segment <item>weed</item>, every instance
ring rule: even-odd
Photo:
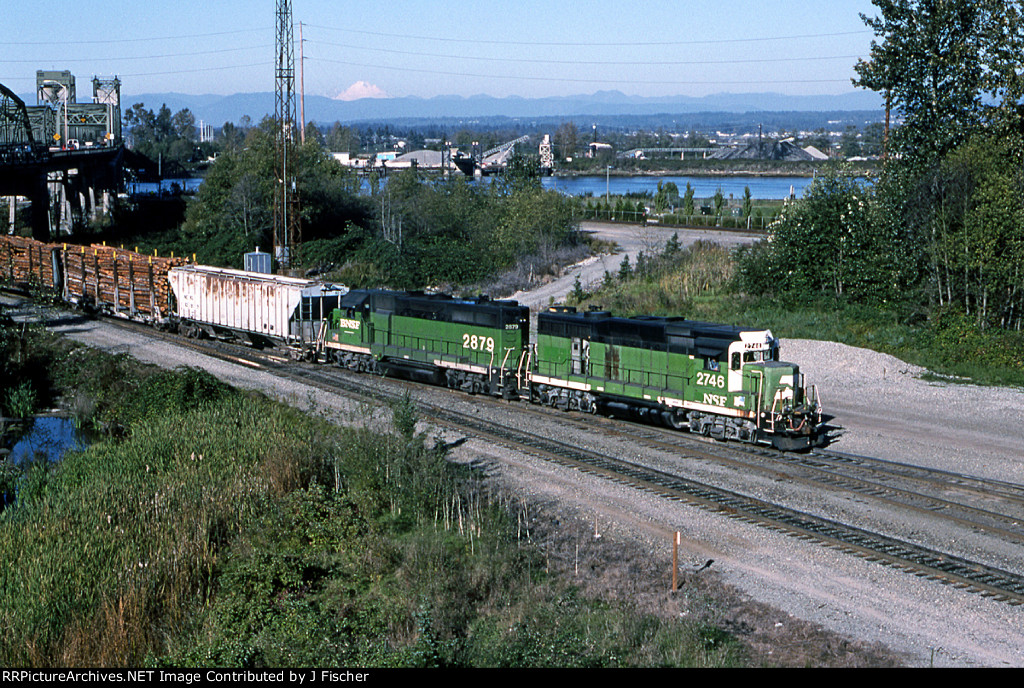
[[[16,418],[26,418],[32,414],[36,405],[36,393],[30,382],[26,381],[7,391],[5,398],[5,407],[9,415]]]

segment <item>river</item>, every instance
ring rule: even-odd
[[[682,197],[688,182],[692,186],[696,199],[712,198],[720,187],[725,197],[742,198],[746,187],[750,187],[752,198],[759,200],[779,200],[794,195],[798,198],[802,196],[804,189],[814,181],[808,177],[784,176],[655,176],[648,175],[627,176],[551,176],[542,178],[542,188],[558,191],[569,196],[603,196],[607,193],[614,195],[649,192],[653,196],[657,191],[658,183],[675,182]],[[128,189],[130,195],[154,195],[176,192],[175,186],[190,193],[197,191],[202,182],[201,178],[166,179],[159,183],[131,182]],[[369,184],[364,182],[364,190],[369,191]]]
[[[794,195],[799,199],[803,194],[804,189],[812,183],[812,178],[789,176],[782,177],[768,176],[555,176],[542,178],[542,188],[556,190],[567,195],[578,196],[591,195],[598,198],[608,193],[615,195],[648,192],[653,196],[657,191],[658,184],[675,183],[681,196],[685,193],[687,182],[693,187],[695,199],[711,198],[720,187],[725,197],[742,198],[746,187],[750,188],[752,198],[760,200],[780,200]]]

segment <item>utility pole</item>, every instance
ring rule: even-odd
[[[891,94],[891,90],[887,89],[886,92],[886,100],[885,121],[882,146],[882,158],[884,164],[888,159],[888,149],[890,126]]]
[[[303,25],[301,21],[299,22],[300,36],[299,44],[300,50],[299,70],[300,78],[300,142],[305,145],[305,126],[304,103],[304,50]]]
[[[291,0],[277,0],[276,19],[275,117],[277,126],[276,137],[277,169],[279,176],[275,198],[274,235],[274,256],[280,267],[288,267],[293,259],[293,251],[301,240],[301,228],[299,222],[297,189],[295,182],[293,155],[295,119],[294,30],[292,16]]]

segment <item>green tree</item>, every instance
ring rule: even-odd
[[[133,150],[151,159],[170,163],[185,164],[195,157],[197,135],[194,116],[187,108],[173,114],[165,104],[155,113],[151,110],[146,109],[142,103],[137,103],[124,113],[124,124]]]
[[[684,195],[683,202],[684,214],[691,217],[694,213],[694,190],[689,182],[687,182],[686,189]]]
[[[1007,129],[1018,127],[1022,116],[1016,106],[1024,92],[1018,66],[1024,39],[1020,2],[1013,0],[872,0],[882,13],[877,17],[860,16],[882,42],[873,41],[869,58],[857,62],[854,84],[886,95],[904,120],[891,135],[892,150],[913,168],[926,167],[965,141],[986,122],[998,122]]]
[[[344,152],[355,153],[359,151],[361,147],[360,137],[358,131],[348,126],[342,126],[339,122],[335,122],[325,135],[325,145],[328,150],[332,152]]]
[[[576,157],[576,153],[579,141],[579,132],[574,122],[568,121],[559,126],[554,136],[554,143],[559,157],[564,160]]]
[[[514,193],[528,191],[538,191],[541,187],[539,158],[535,155],[522,154],[519,150],[515,150],[509,159],[502,174],[502,188],[508,193]]]
[[[862,149],[859,137],[859,132],[855,126],[849,125],[844,131],[841,137],[839,146],[841,154],[845,159],[862,155]]]
[[[1020,321],[1024,291],[1024,207],[1021,197],[1021,170],[1013,162],[1013,153],[1003,146],[1001,139],[988,136],[972,140],[949,155],[920,181],[908,202],[907,220],[927,246],[928,268],[928,295],[931,301],[942,307],[956,305],[982,329],[988,326],[1015,327]]]
[[[243,147],[246,133],[242,128],[230,122],[225,122],[220,131],[219,142],[222,148],[229,151],[235,151]]]
[[[226,149],[211,166],[194,202],[189,204],[181,233],[182,253],[195,253],[200,262],[241,268],[243,254],[259,246],[267,249],[271,247],[277,172],[274,122],[268,117],[256,128],[249,131],[244,147]],[[301,200],[303,241],[339,240],[351,231],[352,226],[367,226],[373,213],[366,200],[358,196],[359,182],[353,172],[340,166],[315,143],[311,142],[294,148],[298,195]]]
[[[618,275],[619,281],[626,281],[633,273],[632,267],[631,267],[628,254],[626,254],[620,264]]]
[[[828,294],[880,301],[892,295],[892,267],[887,261],[888,249],[871,220],[871,197],[867,190],[851,175],[829,172],[818,176],[800,201],[786,206],[780,219],[773,225],[770,239],[761,250],[746,253],[743,274],[757,276],[761,283],[746,283],[747,290],[789,293],[805,297]],[[748,261],[765,261],[760,266]]]
[[[721,216],[723,207],[725,201],[723,192],[721,187],[717,188],[713,198],[715,214],[717,216]]]
[[[670,206],[675,207],[679,202],[679,191],[678,187],[675,183],[670,181],[666,183],[659,181],[657,186],[657,190],[654,196],[654,204],[656,212],[663,212]]]

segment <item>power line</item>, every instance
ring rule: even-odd
[[[639,47],[750,43],[786,40],[791,41],[802,39],[829,38],[852,35],[874,35],[872,31],[868,30],[814,34],[801,34],[771,37],[733,38],[719,38],[703,40],[640,41],[634,42],[605,42],[589,41],[580,43],[560,41],[515,41],[488,39],[475,39],[375,32],[340,28],[313,24],[304,24],[305,26],[344,33],[409,40],[423,40],[450,43],[482,44],[489,45],[569,47]]]
[[[60,39],[60,45],[93,45],[116,44],[202,38],[247,33],[270,33],[270,27],[251,28],[228,31],[173,36],[95,40],[70,40]],[[7,41],[0,41],[0,46],[44,46],[53,47],[54,41],[33,41],[29,42]]]
[[[419,57],[511,63],[588,65],[593,66],[685,66],[739,64],[755,64],[810,61],[862,59],[864,55],[817,56],[747,59],[655,61],[650,60],[634,61],[608,61],[562,60],[535,58],[488,57],[475,55],[461,55],[429,53],[350,45],[305,39],[307,43],[337,47],[350,48],[357,51],[365,51]]]
[[[114,61],[164,59],[182,57],[192,57],[250,50],[267,50],[271,47],[269,43],[264,45],[229,48],[215,50],[165,54],[156,55],[86,58],[77,57],[73,58],[56,58],[47,56],[45,62],[75,63],[103,61],[105,62]],[[34,64],[40,62],[40,59],[24,60],[12,60],[0,59],[0,64]]]
[[[254,63],[239,65],[231,65],[189,69],[179,69],[157,72],[118,74],[120,78],[128,77],[159,76],[173,74],[178,74],[195,73],[236,69],[243,69],[255,67],[270,67],[273,63],[269,61]]]

